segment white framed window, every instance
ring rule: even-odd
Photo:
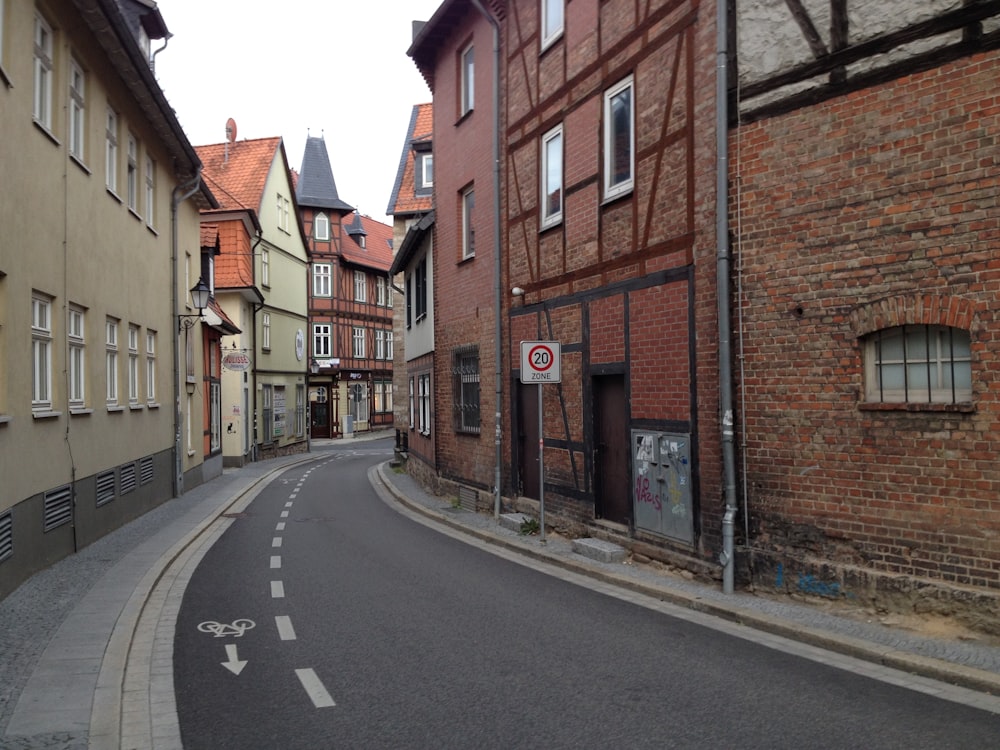
[[[109,317],[106,321],[106,402],[109,407],[114,407],[118,405],[118,343],[119,321]]]
[[[262,442],[267,443],[273,442],[274,438],[273,388],[272,384],[262,384]]]
[[[365,348],[365,329],[362,327],[354,327],[352,333],[352,354],[354,358],[362,359],[366,357]]]
[[[393,409],[392,391],[393,385],[392,381],[375,381],[374,388],[375,413],[390,413]]]
[[[319,213],[315,215],[313,228],[314,230],[314,239],[322,241],[328,241],[330,238],[330,224],[329,217],[324,213]]]
[[[634,182],[634,110],[633,79],[631,75],[604,93],[604,138],[603,142],[604,154],[603,164],[604,170],[604,199],[612,198],[632,190]]]
[[[972,400],[971,342],[969,332],[958,328],[936,325],[906,325],[876,331],[864,339],[865,383],[865,397],[867,402],[886,403],[966,403]]]
[[[387,298],[388,300],[388,280],[385,278],[380,276],[376,278],[376,304],[380,306],[388,306]]]
[[[262,315],[261,329],[262,327],[262,350],[269,351],[271,347],[271,318],[270,313],[264,312]]]
[[[328,324],[313,324],[313,345],[312,347],[313,355],[317,357],[327,358],[331,356],[332,325]]]
[[[367,422],[369,419],[369,411],[368,388],[367,383],[350,383],[349,388],[350,414],[354,417],[356,422]]]
[[[548,228],[561,222],[563,214],[563,128],[561,124],[542,136],[541,149],[541,228]]]
[[[148,403],[155,403],[157,395],[156,392],[157,381],[156,374],[156,359],[157,349],[156,340],[157,336],[155,331],[147,329],[146,334],[146,395]]]
[[[52,100],[53,94],[53,87],[52,83],[54,62],[53,50],[54,48],[52,28],[42,16],[36,13],[34,25],[34,94],[33,115],[34,121],[50,132],[52,128],[53,106]]]
[[[356,270],[354,272],[354,300],[358,302],[367,302],[367,279],[364,271]]]
[[[147,226],[151,228],[155,227],[154,220],[155,194],[156,176],[156,163],[152,158],[147,155],[145,161],[145,204],[144,208]]]
[[[409,428],[412,429],[415,427],[415,379],[411,376],[408,380],[408,400],[409,422]]]
[[[34,295],[31,300],[32,370],[32,410],[49,410],[52,405],[52,332],[51,311],[52,303],[50,298]]]
[[[564,27],[564,0],[541,0],[541,48],[544,50],[560,37],[563,33]]]
[[[140,327],[131,323],[128,328],[128,366],[127,373],[128,401],[131,407],[139,404],[139,349]]]
[[[415,191],[418,193],[429,193],[433,186],[433,153],[418,153],[416,156],[416,178]]]
[[[221,423],[221,382],[210,382],[210,396],[210,451],[214,453],[218,451],[221,447],[221,438],[222,434]]]
[[[126,200],[128,208],[133,212],[137,211],[138,205],[138,143],[134,135],[129,133],[127,137],[127,143]]]
[[[305,432],[305,386],[302,384],[296,384],[295,429],[295,434],[298,438],[304,436]]]
[[[463,192],[461,196],[462,240],[462,260],[474,257],[475,253],[475,234],[474,217],[475,195],[474,188],[470,187]]]
[[[394,335],[393,331],[389,330],[386,333],[386,360],[392,360],[394,355],[393,351]]]
[[[463,116],[470,112],[474,107],[474,46],[471,44],[461,52],[460,61],[460,91],[461,95],[460,102],[460,116]]]
[[[70,58],[69,100],[69,149],[70,155],[82,162],[85,157],[86,123],[86,78],[80,63],[74,58]]]
[[[85,331],[85,312],[82,308],[71,306],[68,311],[67,330],[69,364],[69,403],[71,407],[79,408],[84,407],[86,402]]]
[[[278,192],[276,205],[277,211],[277,216],[278,228],[286,233],[290,233],[290,199]]]
[[[430,373],[423,373],[418,376],[418,420],[417,427],[419,432],[425,436],[430,434],[431,428],[431,410],[430,406],[431,400],[430,377]]]
[[[452,355],[453,401],[453,428],[458,432],[479,434],[480,430],[480,366],[478,345],[458,347]]]
[[[375,329],[375,359],[380,360],[386,360],[386,331],[382,329]]]
[[[106,120],[106,187],[113,193],[117,193],[118,149],[118,115],[110,106],[107,111]]]
[[[328,263],[313,263],[313,295],[316,297],[331,297],[331,286],[332,266]]]
[[[270,286],[269,271],[270,265],[269,250],[265,249],[261,249],[261,280],[262,286],[266,287]]]

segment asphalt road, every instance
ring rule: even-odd
[[[387,458],[388,442],[378,441],[347,451],[332,451],[329,459],[291,469],[265,489],[207,553],[189,583],[178,618],[174,654],[175,685],[182,736],[186,749],[467,748],[860,748],[953,749],[995,747],[1000,736],[1000,717],[794,656],[592,591],[496,556],[408,519],[381,500],[367,480],[366,468]]]

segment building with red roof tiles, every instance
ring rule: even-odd
[[[324,138],[308,136],[300,172],[295,183],[297,199],[310,250],[309,327],[309,351],[313,368],[309,391],[310,426],[313,438],[326,438],[393,425],[393,363],[392,290],[388,274],[392,259],[392,227],[360,214],[339,197]]]
[[[221,404],[220,440],[226,465],[240,465],[251,460],[308,450],[308,433],[306,415],[308,357],[307,352],[308,311],[307,300],[308,248],[299,215],[291,172],[280,136],[200,146],[196,148],[203,165],[202,179],[218,196],[219,208],[202,213],[203,223],[217,226],[220,252],[213,259],[216,297],[223,311],[241,331],[224,338],[220,388],[211,390],[211,399]]]

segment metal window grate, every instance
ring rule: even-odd
[[[44,531],[47,532],[72,521],[72,509],[73,493],[70,484],[50,491],[44,494]]]
[[[144,485],[153,481],[154,475],[154,466],[152,457],[146,457],[139,460],[140,485]]]
[[[120,468],[121,487],[120,492],[122,496],[132,491],[136,488],[137,484],[136,468],[134,463],[122,465]]]
[[[114,500],[115,496],[115,471],[111,470],[97,475],[97,482],[96,505],[99,507]]]
[[[13,555],[13,528],[12,513],[9,511],[0,517],[0,562],[6,559]]]

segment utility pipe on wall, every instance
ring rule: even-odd
[[[501,410],[502,396],[502,332],[501,309],[503,299],[501,291],[501,235],[500,222],[501,218],[500,195],[500,113],[499,102],[500,80],[500,31],[499,22],[485,9],[480,0],[472,0],[473,4],[491,25],[493,33],[493,86],[492,95],[493,115],[492,136],[493,158],[493,206],[494,210],[493,227],[494,252],[495,356],[495,441],[494,516],[499,519],[501,500],[502,430],[502,414]]]
[[[721,443],[723,467],[725,510],[722,525],[723,547],[720,559],[723,569],[723,593],[732,594],[734,587],[734,523],[737,510],[736,497],[732,368],[731,361],[730,288],[730,252],[728,232],[728,45],[727,0],[717,0],[716,9],[717,36],[716,123],[717,162],[716,167],[716,222],[718,322],[719,330],[719,370]]]

